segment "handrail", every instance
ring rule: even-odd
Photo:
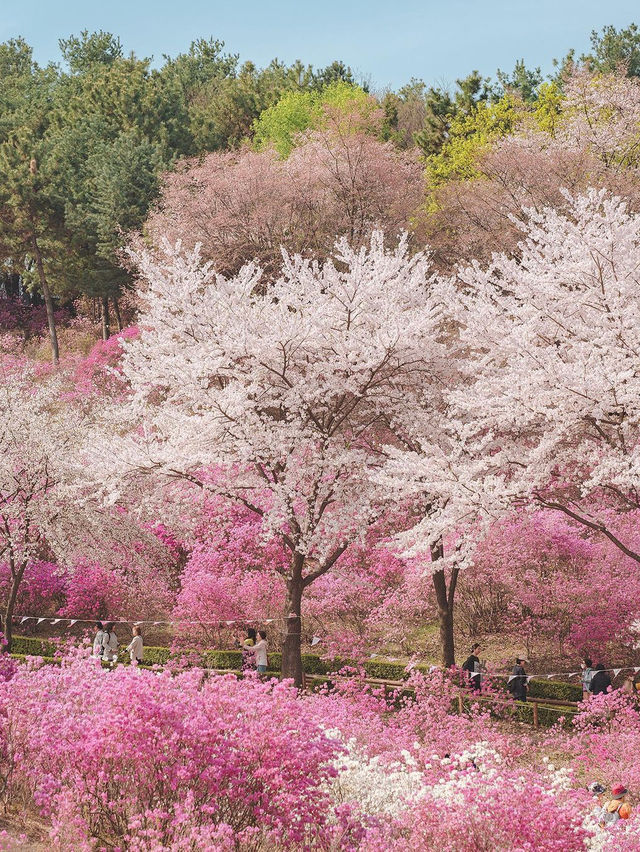
[[[480,701],[503,704],[514,708],[528,704],[532,706],[532,720],[534,728],[539,728],[539,709],[541,705],[553,712],[575,714],[578,708],[578,702],[567,700],[552,699],[536,696],[528,696],[526,702],[480,694],[471,691],[461,690],[457,694],[458,710],[461,715],[464,711],[464,704],[465,698],[473,702]],[[389,680],[374,678],[363,678],[361,682],[372,685],[383,686],[395,689],[411,688],[407,681]],[[352,676],[336,674],[329,675],[303,674],[303,688],[306,688],[306,682],[310,680],[333,680],[338,679],[349,680]]]

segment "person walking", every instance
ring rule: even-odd
[[[478,654],[481,650],[481,647],[479,643],[474,643],[471,648],[471,652],[469,656],[462,665],[462,669],[467,672],[470,680],[470,686],[473,691],[479,691],[481,687],[481,666]]]
[[[523,666],[524,659],[520,658],[516,658],[515,662],[509,682],[509,688],[514,698],[520,701],[526,702],[527,698],[527,679],[526,672]]]
[[[593,665],[592,660],[586,656],[583,661],[581,680],[582,680],[583,700],[585,700],[591,693],[591,683],[594,671],[592,667]]]
[[[136,625],[133,628],[133,637],[126,650],[130,653],[130,661],[132,665],[138,665],[143,659],[143,650],[144,652],[143,640],[140,627]]]
[[[105,625],[102,641],[102,647],[103,651],[102,655],[102,659],[110,662],[117,661],[119,644],[117,636],[114,629],[114,623],[111,622]]]
[[[262,630],[258,633],[259,638],[254,647],[256,667],[258,672],[262,674],[267,671],[268,659],[268,644],[266,631]]]
[[[93,642],[92,652],[92,656],[95,657],[100,658],[103,653],[102,642],[104,634],[104,627],[101,621],[97,621],[95,627],[96,625],[96,633]]]
[[[599,663],[595,668],[591,681],[591,694],[595,695],[607,693],[612,684],[611,678],[605,670],[603,664]]]

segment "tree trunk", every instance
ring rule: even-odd
[[[101,298],[101,309],[102,331],[102,339],[106,341],[110,336],[110,322],[109,309],[108,296],[104,295]]]
[[[12,620],[19,587],[23,577],[26,565],[22,565],[16,573],[12,572],[12,580],[8,598],[3,619],[3,630],[5,639],[7,644],[4,649],[8,654],[11,650],[12,640]]]
[[[31,242],[39,278],[39,281],[45,303],[52,351],[52,356],[53,362],[57,364],[59,361],[59,349],[55,321],[53,301],[46,276],[41,254],[35,233],[31,234]]]
[[[288,591],[285,614],[286,632],[283,645],[281,674],[285,678],[292,678],[297,688],[302,686],[301,632],[301,604],[304,585],[302,575],[302,570],[305,558],[296,553],[293,558],[292,577],[286,582]]]
[[[117,297],[113,297],[112,299],[114,311],[114,315],[115,315],[118,332],[122,332],[123,328],[121,316],[119,308],[119,303]]]
[[[455,593],[459,569],[454,567],[451,572],[448,589],[444,568],[433,572],[433,583],[436,595],[438,614],[442,665],[447,669],[455,664],[454,625],[453,614]],[[434,562],[443,557],[444,553],[442,543],[438,543],[431,548],[431,555]]]

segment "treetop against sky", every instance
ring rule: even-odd
[[[60,58],[58,39],[83,29],[111,31],[120,37],[126,49],[160,62],[163,54],[177,55],[194,39],[212,36],[225,41],[228,49],[263,66],[276,56],[289,64],[298,58],[320,67],[340,57],[377,88],[396,87],[417,76],[429,84],[452,84],[456,78],[476,67],[483,75],[493,74],[497,67],[510,70],[519,58],[549,74],[553,59],[562,57],[571,46],[579,53],[588,49],[590,31],[608,25],[626,28],[635,18],[638,5],[632,0],[618,0],[610,5],[594,0],[540,0],[528,4],[499,0],[446,0],[408,0],[400,6],[377,0],[352,0],[348,3],[330,0],[317,5],[284,0],[268,3],[246,0],[239,15],[237,5],[207,0],[186,0],[179,4],[163,0],[138,0],[134,3],[116,0],[108,4],[89,4],[76,0],[52,3],[41,0],[26,0],[21,4],[4,3],[0,23],[0,41],[21,35],[33,46],[36,59],[43,64]]]

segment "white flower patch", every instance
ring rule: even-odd
[[[335,766],[339,770],[339,774],[332,784],[332,792],[337,802],[356,802],[364,814],[394,816],[399,814],[405,806],[407,801],[415,801],[427,795],[429,788],[426,784],[423,773],[416,768],[417,764],[414,757],[406,750],[402,752],[402,761],[389,762],[381,759],[377,756],[369,757],[364,750],[357,746],[354,738],[346,743],[348,751],[336,761]],[[326,731],[327,735],[337,740],[336,731]]]

